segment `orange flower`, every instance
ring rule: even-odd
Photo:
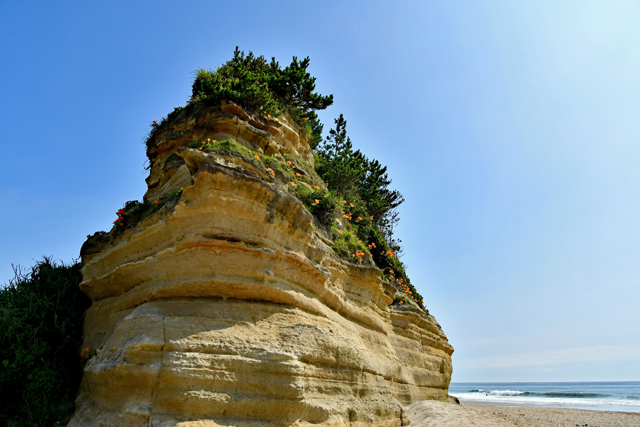
[[[156,124],[157,124],[157,120],[153,120],[153,123]]]
[[[296,176],[299,177],[301,176],[300,173],[296,173]]]
[[[348,203],[344,200],[342,201],[344,205],[345,204]]]
[[[289,183],[293,186],[294,186],[298,185],[294,182]]]
[[[160,200],[155,200],[154,204],[155,203],[156,205],[159,201]]]
[[[295,169],[297,167],[295,165],[291,165],[293,166],[291,167]]]
[[[204,147],[199,147],[199,150],[202,150],[203,148]]]
[[[400,301],[400,304],[403,304],[403,301]]]
[[[258,160],[261,158],[257,155],[253,156]]]
[[[370,219],[373,220],[373,216],[371,214]]]
[[[338,230],[339,235],[340,234],[343,234],[343,231],[342,230]]]
[[[358,216],[357,219],[359,221],[363,220],[362,219],[362,217]]]
[[[307,118],[305,117],[302,119],[305,121],[307,121]]]
[[[285,162],[290,165],[293,163],[290,161]]]
[[[320,188],[320,187],[316,185],[313,187],[316,188],[318,191]]]
[[[210,138],[206,138],[208,139],[206,140],[210,142],[212,140]]]
[[[319,204],[319,199],[315,199],[315,203],[318,204]]]
[[[349,203],[350,205],[350,207],[354,207],[355,206],[351,203]]]

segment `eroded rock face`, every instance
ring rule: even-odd
[[[257,168],[194,149],[180,148],[188,136],[218,138],[231,134],[256,150],[313,159],[305,138],[257,129],[239,111],[223,111],[183,124],[167,132],[152,161],[147,198],[152,198],[174,186],[185,187],[177,204],[108,239],[103,233],[83,246],[83,290],[94,302],[86,314],[84,346],[98,351],[87,363],[75,414],[69,426],[306,426],[402,426],[404,405],[427,399],[447,401],[453,350],[435,319],[419,308],[393,304],[394,288],[383,282],[379,269],[344,262],[333,255],[328,238],[314,225],[313,216],[276,179]],[[173,151],[181,158],[167,167],[164,163]]]

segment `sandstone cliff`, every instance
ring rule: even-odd
[[[291,193],[288,178],[275,165],[297,165],[302,185],[312,180],[313,157],[304,131],[286,116],[269,120],[251,117],[236,105],[223,103],[223,107],[201,111],[179,121],[156,136],[157,143],[150,151],[151,166],[146,197],[147,214],[128,227],[115,226],[111,233],[95,233],[82,248],[83,278],[81,289],[94,301],[86,315],[83,346],[96,352],[87,362],[72,426],[261,426],[265,425],[394,426],[406,424],[401,407],[425,398],[447,402],[453,349],[435,319],[415,303],[401,303],[400,292],[370,263],[352,263],[335,256],[331,241],[299,199]],[[215,149],[216,141],[232,140],[241,150]],[[273,158],[275,167],[265,167],[260,156]]]

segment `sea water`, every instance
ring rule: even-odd
[[[519,404],[610,411],[640,412],[640,382],[537,382],[465,383],[459,382],[451,383],[449,390],[450,394],[464,401],[496,403],[506,406]]]

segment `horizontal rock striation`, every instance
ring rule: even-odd
[[[378,268],[347,263],[333,255],[329,239],[315,226],[313,216],[276,178],[248,162],[183,146],[192,139],[233,137],[251,149],[277,156],[292,155],[312,161],[311,152],[297,125],[286,118],[256,127],[239,111],[228,108],[185,121],[163,134],[153,154],[147,199],[151,200],[172,188],[185,187],[178,201],[120,233],[94,235],[83,247],[83,281],[80,287],[94,302],[86,314],[84,346],[97,352],[86,364],[76,412],[69,426],[307,426],[400,426],[407,422],[401,407],[425,399],[448,401],[452,349],[436,320],[426,312],[411,305],[393,304],[395,288],[385,283]]]

